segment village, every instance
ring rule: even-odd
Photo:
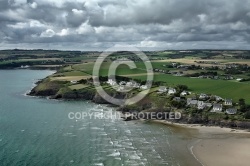
[[[227,64],[223,64],[219,62],[215,61],[210,61],[212,62],[206,61],[193,61],[197,64],[183,64],[176,62],[171,62],[170,64],[166,65],[167,64],[162,65],[162,68],[154,68],[153,71],[157,73],[161,73],[170,74],[174,76],[183,76],[192,78],[209,79],[220,80],[218,79],[225,80],[235,80],[239,82],[249,81],[247,80],[249,79],[243,78],[241,76],[242,74],[250,70],[250,67],[246,64],[231,63]]]
[[[153,88],[157,90],[154,92],[160,95],[165,94],[170,97],[172,97],[172,101],[178,104],[179,103],[185,103],[184,109],[185,108],[193,108],[201,111],[204,110],[209,111],[213,113],[222,113],[224,112],[229,115],[233,115],[237,114],[237,109],[232,99],[223,99],[222,97],[214,95],[209,95],[204,93],[198,94],[192,93],[186,90],[179,92],[176,88],[172,87],[160,86],[157,88]],[[110,78],[106,83],[111,86],[115,89],[122,92],[123,91],[134,89],[138,89],[142,91],[150,89],[150,86],[146,84],[142,85],[133,80],[127,82],[125,81],[120,81],[118,84],[114,78]]]

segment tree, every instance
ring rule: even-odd
[[[245,99],[241,99],[243,98],[239,99],[239,105],[241,106],[245,106]]]
[[[250,111],[247,111],[245,114],[245,118],[248,119],[250,119]]]
[[[245,99],[239,99],[239,104],[241,113],[242,112],[246,112],[247,107],[245,103]]]
[[[188,86],[184,85],[177,85],[177,89],[180,91],[188,90]]]

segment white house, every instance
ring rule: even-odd
[[[126,83],[126,87],[135,88],[140,88],[140,84],[135,81],[132,80],[132,81]]]
[[[191,98],[187,98],[187,105],[193,106],[197,106],[198,102],[198,100],[194,100]]]
[[[199,110],[203,110],[206,106],[204,102],[202,101],[198,101],[197,106],[197,107]]]
[[[238,78],[235,80],[240,81],[244,80],[242,79],[244,78]]]
[[[211,112],[222,112],[223,106],[222,108],[222,104],[214,104],[212,109]]]
[[[222,101],[224,99],[222,97],[218,96],[214,96],[217,102],[218,101]]]
[[[200,94],[199,99],[207,99],[208,97],[208,95],[206,94]]]
[[[228,108],[230,109],[226,109],[226,113],[230,115],[233,115],[237,113],[237,109],[235,108]]]
[[[233,103],[232,99],[225,99],[224,104],[226,106],[232,106],[233,104]]]
[[[167,88],[164,86],[160,86],[158,90],[158,91],[163,93],[166,92],[167,92]]]
[[[172,95],[176,93],[176,89],[172,88],[169,88],[168,93],[170,95]]]
[[[71,82],[72,84],[76,84],[78,82],[76,80],[72,80]]]
[[[139,89],[146,90],[149,88],[147,85],[143,85],[139,87],[141,88]]]
[[[121,86],[125,86],[127,83],[128,82],[122,81],[118,84]]]
[[[119,86],[117,90],[120,91],[124,91],[125,89],[125,87],[123,86]]]
[[[187,91],[183,91],[183,93],[182,91],[180,95],[183,96],[187,96],[188,94],[188,92]]]
[[[133,87],[133,82],[131,81],[129,82],[127,82],[126,85],[128,87]]]
[[[107,83],[112,86],[113,86],[117,85],[116,81],[113,79],[108,79]]]

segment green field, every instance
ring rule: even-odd
[[[234,82],[222,80],[201,79],[195,78],[180,77],[170,76],[172,75],[158,74],[160,75],[155,75],[154,80],[155,81],[162,81],[167,83],[167,85],[172,86],[176,85],[181,84],[187,85],[189,87],[190,91],[198,93],[203,93],[212,94],[220,96],[224,98],[232,98],[236,103],[240,98],[244,98],[249,105],[250,103],[250,94],[249,96],[250,88],[250,84],[248,83],[244,83]],[[132,77],[130,78],[146,80],[146,76],[131,76]]]
[[[183,84],[188,86],[190,91],[197,93],[204,93],[216,95],[220,96],[224,98],[232,98],[236,103],[240,98],[244,98],[249,105],[250,103],[250,96],[248,92],[250,92],[250,86],[249,82],[242,83],[234,81],[217,80],[207,79],[203,79],[183,77],[178,77],[170,75],[164,74],[155,73],[154,81],[159,81],[166,82],[168,86],[174,86],[179,84]],[[115,73],[118,75],[126,75],[131,78],[145,80],[146,78],[146,72],[144,64],[141,62],[137,62],[136,65],[139,68],[135,69],[129,69],[129,67],[125,65],[120,65]],[[87,63],[83,64],[75,65],[71,68],[78,71],[67,72],[66,75],[70,76],[80,76],[84,75],[82,71],[89,74],[92,74],[94,63]],[[111,63],[107,62],[102,64],[100,72],[100,75],[104,76],[108,75],[109,68]],[[167,62],[152,62],[152,66],[155,68],[163,68],[163,65]]]

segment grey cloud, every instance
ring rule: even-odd
[[[25,45],[25,43],[39,43],[44,46],[50,43],[54,46],[63,45],[66,41],[73,48],[81,43],[85,46],[96,48],[97,46],[106,47],[118,43],[125,43],[139,46],[144,44],[147,46],[151,44],[155,46],[164,47],[199,48],[216,47],[239,48],[248,47],[250,40],[250,0],[211,0],[207,1],[195,0],[129,0],[124,1],[116,0],[62,0],[58,1],[46,0],[0,0],[0,37],[5,46]],[[54,32],[48,36],[40,35],[51,29]]]

